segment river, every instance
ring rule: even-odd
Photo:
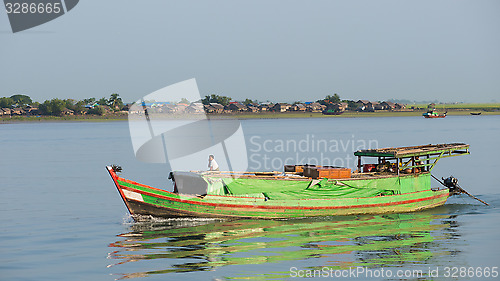
[[[2,225],[0,232],[0,280],[110,280],[132,278],[139,280],[170,280],[283,279],[322,273],[323,277],[346,274],[345,278],[382,280],[406,278],[397,274],[422,274],[422,279],[451,276],[473,278],[481,274],[492,279],[500,264],[500,247],[497,224],[500,220],[499,159],[500,116],[449,116],[443,119],[430,120],[419,117],[269,119],[241,121],[247,150],[248,170],[281,170],[283,165],[299,162],[340,165],[354,168],[353,149],[389,147],[451,142],[464,142],[470,144],[470,155],[440,160],[433,172],[438,177],[456,176],[463,188],[489,203],[489,207],[464,196],[452,197],[445,206],[423,212],[377,216],[354,216],[272,221],[244,220],[230,222],[215,220],[157,220],[133,223],[104,167],[110,163],[123,166],[123,176],[151,186],[169,189],[168,169],[165,165],[143,163],[135,159],[127,122],[39,122],[0,124],[0,206]],[[206,167],[206,159],[202,159],[192,167]],[[418,276],[405,276],[410,280]]]

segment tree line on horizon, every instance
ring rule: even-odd
[[[69,99],[61,99],[57,98],[46,100],[42,103],[34,101],[29,96],[21,94],[13,95],[9,97],[0,97],[0,108],[7,108],[11,109],[18,108],[24,109],[29,108],[38,108],[38,113],[41,115],[56,116],[61,116],[67,110],[72,110],[76,116],[85,113],[89,114],[102,115],[108,110],[116,112],[122,110],[125,106],[122,100],[117,93],[112,93],[108,99],[104,97],[98,100],[95,98],[89,98],[81,100]]]
[[[104,97],[98,100],[95,98],[89,98],[81,100],[69,99],[61,99],[57,98],[46,100],[42,103],[34,101],[29,96],[21,94],[13,95],[9,97],[0,97],[0,108],[25,108],[29,106],[39,108],[41,115],[60,115],[65,108],[74,111],[76,115],[78,112],[82,112],[86,106],[91,105],[97,112],[87,112],[91,114],[99,114],[101,110],[97,109],[100,106],[108,106],[114,111],[119,111],[125,106],[122,100],[117,93],[112,93],[108,99]],[[231,97],[220,95],[212,94],[204,97],[201,101],[203,104],[216,103],[226,106],[233,100]],[[317,100],[318,103],[323,104],[343,102],[350,102],[347,100],[341,100],[338,94],[328,95],[323,99]],[[247,99],[240,103],[246,105],[254,103],[258,103],[258,100]],[[182,99],[179,103],[191,103],[186,99]],[[295,102],[294,104],[301,103],[299,102]]]
[[[121,97],[116,93],[112,93],[109,98],[103,97],[97,100],[96,98],[89,98],[81,100],[69,99],[61,99],[57,98],[46,100],[42,103],[34,101],[27,95],[20,94],[16,94],[9,97],[0,97],[0,108],[21,108],[23,109],[28,107],[37,108],[40,115],[59,116],[63,115],[66,110],[71,110],[76,115],[87,114],[102,115],[108,112],[115,112],[123,110],[128,110]],[[347,103],[349,109],[356,109],[357,105],[355,100],[341,99],[339,95],[336,93],[332,95],[327,95],[325,98],[314,101],[322,105],[326,105],[344,102]],[[197,101],[207,105],[211,103],[217,103],[226,106],[232,102],[233,98],[222,95],[213,94],[207,95],[202,99]],[[240,102],[245,105],[260,103],[259,101],[248,98]],[[189,103],[191,102],[184,98],[179,103]],[[293,105],[303,102],[297,101]]]
[[[207,105],[211,103],[218,103],[225,106],[229,104],[232,100],[232,98],[227,96],[212,94],[204,97],[201,101],[203,104]],[[317,100],[318,103],[325,105],[332,103],[349,102],[349,100],[341,100],[339,95],[336,93],[332,96],[333,95],[328,95],[323,99]],[[258,102],[260,101],[247,98],[245,100],[241,102],[242,104],[247,105],[255,103],[260,103]],[[297,104],[302,102],[297,101],[292,104]]]
[[[332,95],[328,95],[322,99],[316,100],[316,102],[322,105],[326,105],[344,102],[348,104],[348,108],[356,109],[357,105],[355,100],[348,100],[346,99],[342,100],[339,95],[336,93]],[[232,98],[227,96],[213,94],[205,96],[201,101],[203,104],[207,105],[211,103],[218,103],[224,106],[226,106],[231,102]],[[241,103],[245,105],[253,104],[255,103],[259,103],[258,100],[254,100],[247,98]],[[297,101],[292,104],[297,104],[302,103],[299,101]]]

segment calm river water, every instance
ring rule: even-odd
[[[272,279],[289,278],[317,270],[315,274],[349,274],[347,279],[411,279],[421,276],[396,276],[422,271],[422,279],[435,279],[436,274],[444,278],[445,274],[475,277],[488,274],[491,281],[500,264],[500,187],[499,142],[500,116],[450,116],[440,120],[428,120],[418,117],[289,119],[241,120],[246,141],[249,170],[281,170],[284,163],[302,162],[354,166],[352,151],[361,148],[388,147],[450,142],[464,142],[471,145],[471,155],[442,159],[432,173],[439,177],[453,175],[458,178],[462,187],[491,204],[490,208],[464,196],[451,198],[445,206],[418,213],[377,216],[356,216],[274,221],[244,220],[234,222],[193,220],[172,221],[167,219],[133,224],[128,215],[126,209],[105,169],[105,165],[116,163],[124,168],[123,176],[155,187],[170,188],[166,165],[141,163],[135,159],[126,122],[80,122],[0,124],[0,207],[2,226],[0,230],[0,280],[108,280],[132,278],[139,280],[181,280]],[[206,158],[193,166],[206,165]],[[352,275],[348,269],[359,271],[359,275]]]

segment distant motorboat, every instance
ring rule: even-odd
[[[446,112],[442,114],[437,114],[439,113],[435,112],[435,109],[431,109],[433,110],[428,110],[427,112],[422,114],[425,118],[445,118],[447,114],[447,112]]]
[[[481,115],[481,112],[470,112],[471,115]]]

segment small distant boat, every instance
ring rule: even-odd
[[[447,112],[446,112],[442,114],[437,113],[434,109],[430,110],[426,111],[428,112],[421,114],[426,118],[445,118],[447,116]]]
[[[169,177],[174,183],[173,192],[155,188],[126,179],[118,175],[122,168],[115,165],[106,167],[119,193],[131,215],[137,220],[144,216],[175,218],[184,217],[246,218],[270,219],[346,215],[398,213],[418,211],[443,205],[449,196],[456,193],[456,178],[449,177],[441,188],[431,188],[431,172],[440,158],[469,154],[469,145],[464,143],[442,144],[362,150],[358,150],[354,154],[358,159],[357,170],[352,172],[347,168],[313,166],[315,165],[286,165],[283,172],[226,172],[206,171],[194,172],[172,171]],[[363,164],[362,159],[373,159],[370,164]],[[454,184],[446,184],[447,180]]]
[[[470,112],[471,115],[481,115],[481,112]]]

